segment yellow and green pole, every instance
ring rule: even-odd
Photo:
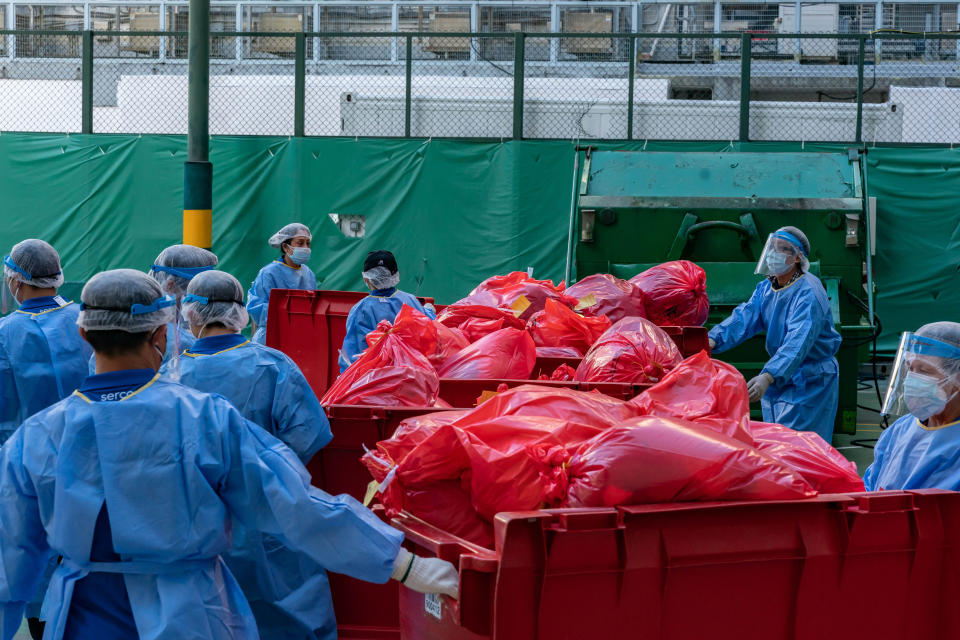
[[[184,173],[183,243],[206,248],[212,248],[212,165],[209,161],[209,45],[210,39],[209,20],[210,0],[190,0],[189,10],[188,71],[188,150]]]

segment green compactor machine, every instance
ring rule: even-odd
[[[708,327],[721,321],[750,296],[762,276],[753,273],[767,236],[782,226],[793,225],[805,232],[811,244],[811,272],[820,277],[830,298],[834,322],[844,341],[837,356],[840,367],[840,399],[835,432],[852,434],[856,431],[858,367],[875,335],[871,265],[872,248],[870,211],[865,177],[866,163],[858,148],[842,153],[597,151],[589,148],[578,150],[574,171],[567,254],[567,283],[594,273],[610,273],[625,280],[658,263],[681,259],[691,260],[705,269],[711,308]],[[757,374],[768,358],[761,335],[719,357],[737,367],[747,379]]]

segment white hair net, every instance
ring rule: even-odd
[[[4,258],[4,273],[6,277],[38,288],[58,288],[63,284],[64,280],[58,253],[52,246],[43,240],[35,239],[26,239],[13,246],[10,254]]]
[[[235,332],[239,332],[248,324],[249,316],[243,302],[244,291],[238,280],[230,274],[222,271],[209,271],[199,275],[191,281],[183,301],[181,312],[184,319],[190,324],[204,327],[213,324],[218,323]]]
[[[377,266],[370,270],[362,272],[362,277],[369,282],[372,287],[376,290],[388,289],[396,287],[399,283],[400,277],[398,272],[392,274],[388,268],[381,266]]]
[[[286,225],[271,237],[268,242],[271,247],[276,248],[280,248],[283,243],[300,236],[312,239],[312,235],[309,228],[305,225],[301,223],[291,223]]]
[[[167,247],[158,255],[151,268],[151,275],[162,286],[164,293],[169,293],[179,298],[183,296],[191,279],[200,273],[214,268],[219,263],[216,255],[208,250],[193,246],[180,244]]]
[[[147,332],[173,321],[176,315],[176,300],[172,296],[164,295],[158,283],[148,275],[132,269],[118,269],[97,274],[88,281],[81,292],[81,310],[76,324],[87,330],[116,330],[131,333]]]

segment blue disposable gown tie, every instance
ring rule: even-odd
[[[259,425],[290,447],[304,463],[332,439],[328,420],[313,391],[295,363],[283,353],[263,345],[255,344],[236,334],[200,338],[181,360],[181,383],[205,392],[222,394],[249,420]],[[303,554],[290,550],[275,538],[235,525],[233,536],[233,547],[224,557],[251,605],[262,637],[279,640],[336,639],[336,625],[328,580],[324,568]]]
[[[179,346],[180,352],[191,347],[195,340],[194,336],[184,325],[171,322],[167,324],[167,340],[162,362],[165,364],[170,360],[177,351],[177,344],[174,337],[179,334]],[[94,376],[96,362],[95,355],[90,355],[87,373]]]
[[[87,374],[87,361],[92,353],[90,346],[80,337],[76,322],[80,307],[56,296],[28,299],[19,309],[0,320],[0,443],[6,440],[25,419],[72,393],[83,381]]]
[[[870,491],[881,490],[942,489],[954,491],[960,490],[960,421],[933,428],[926,427],[913,415],[909,414],[900,418],[881,433],[874,450],[874,461],[863,476],[866,489]]]
[[[729,317],[710,331],[708,336],[716,342],[714,353],[720,353],[733,348],[761,332],[766,332],[766,349],[770,357],[763,370],[775,379],[760,402],[764,421],[781,424],[797,430],[813,431],[831,443],[839,395],[839,369],[835,356],[842,340],[834,327],[828,298],[821,281],[807,272],[783,289],[774,289],[770,280],[766,279],[759,283],[750,299],[737,307]]]
[[[360,355],[367,348],[366,335],[374,330],[381,319],[393,322],[404,304],[434,319],[437,315],[432,311],[426,310],[417,298],[411,294],[395,289],[374,291],[352,307],[348,315],[346,326],[346,334],[339,358],[340,372],[345,371]]]
[[[275,260],[261,269],[248,292],[247,309],[251,318],[258,326],[253,338],[254,343],[265,344],[270,292],[275,288],[285,289],[316,290],[316,276],[308,267],[304,266],[297,268],[290,267],[281,260]]]
[[[242,416],[227,400],[158,377],[117,402],[93,402],[76,393],[27,420],[0,450],[0,588],[0,640],[10,640],[18,628],[24,604],[34,593],[49,555],[64,556],[50,582],[45,602],[48,640],[61,640],[74,584],[92,571],[122,574],[139,637],[155,640],[250,640],[259,637],[247,600],[219,555],[230,547],[230,519],[274,536],[330,570],[373,582],[387,581],[403,537],[349,496],[333,497],[311,486],[306,469],[286,445]],[[113,547],[123,562],[90,565],[90,554],[98,513],[108,503]]]

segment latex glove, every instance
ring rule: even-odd
[[[431,303],[425,303],[423,306],[424,309],[433,312],[435,315],[436,311],[436,310],[435,306]]]
[[[457,569],[450,563],[438,558],[425,558],[414,555],[402,547],[395,561],[391,577],[410,589],[422,593],[440,593],[458,599],[458,585],[459,577]]]
[[[708,338],[708,341],[709,347],[712,351],[716,346],[716,342],[713,338]]]
[[[773,381],[772,376],[768,373],[764,372],[748,381],[747,386],[750,402],[758,402],[763,396]]]

